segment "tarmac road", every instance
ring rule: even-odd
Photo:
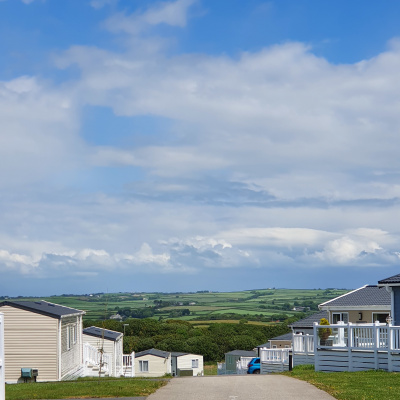
[[[333,397],[306,382],[280,375],[233,375],[225,376],[185,377],[172,379],[167,385],[159,389],[153,394],[147,397],[147,400],[262,400],[266,399],[271,400],[330,400],[334,399]]]

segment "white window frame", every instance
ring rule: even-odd
[[[197,359],[192,359],[192,366],[193,370],[195,368],[199,368],[199,360]]]
[[[68,326],[67,324],[66,331],[67,351],[72,349],[71,348],[77,343],[77,328],[76,324],[69,324]]]
[[[71,340],[70,327],[71,326],[67,325],[66,330],[66,337],[67,347],[67,351],[71,349]]]
[[[73,326],[73,344],[76,344],[77,342],[77,327],[75,323]]]
[[[349,321],[349,313],[347,312],[332,312],[332,319],[331,323],[334,324],[339,321],[344,321],[342,322],[348,323]],[[339,315],[339,319],[335,322],[334,321],[334,317],[335,315]]]
[[[386,313],[388,317],[390,314],[390,312],[373,312],[372,315],[372,323],[375,323],[376,319],[377,320],[375,316],[378,314],[382,315],[383,314],[385,315]]]
[[[139,360],[139,371],[142,372],[149,372],[149,361],[147,360]]]

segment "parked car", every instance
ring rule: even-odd
[[[248,364],[248,368],[247,373],[250,374],[260,374],[260,358],[258,357],[254,358],[252,358],[250,362]]]

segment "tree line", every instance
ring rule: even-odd
[[[251,350],[256,347],[267,342],[271,338],[281,335],[290,331],[288,325],[293,319],[272,325],[253,325],[243,322],[238,324],[222,323],[212,323],[208,326],[195,328],[192,324],[185,321],[173,320],[160,321],[148,318],[142,319],[129,318],[122,322],[111,320],[96,321],[90,320],[84,320],[84,327],[95,326],[116,331],[123,332],[125,323],[125,334],[123,346],[124,354],[128,354],[133,351],[138,352],[152,348],[167,351],[184,352],[203,355],[205,361],[220,361],[224,359],[224,354],[235,349],[246,350]]]

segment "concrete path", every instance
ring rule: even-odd
[[[272,400],[331,400],[335,398],[306,382],[280,375],[237,375],[235,376],[220,376],[190,377],[174,378],[165,386],[159,389],[153,394],[147,397],[147,400],[261,400],[265,399]]]

